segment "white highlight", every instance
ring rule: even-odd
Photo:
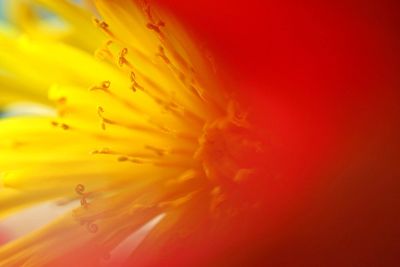
[[[0,228],[11,236],[12,240],[11,241],[17,239],[26,235],[45,226],[52,221],[58,217],[73,209],[78,205],[77,202],[72,202],[68,204],[60,206],[53,203],[48,203],[37,205],[31,208],[27,208],[20,212],[10,216],[0,221]]]
[[[164,218],[165,214],[161,214],[152,219],[139,229],[133,233],[129,236],[110,252],[111,259],[107,262],[106,266],[117,266],[127,260],[132,253],[140,244],[155,226]]]
[[[13,104],[6,106],[5,106],[0,115],[0,117],[5,117],[26,116],[56,116],[56,112],[53,108],[44,105],[26,102],[20,102],[18,103]]]

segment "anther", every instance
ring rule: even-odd
[[[104,111],[103,107],[99,106],[98,109],[98,115],[102,118],[103,118],[102,113],[104,113]]]
[[[82,195],[84,193],[85,189],[84,185],[80,184],[79,184],[75,187],[75,191],[80,195]]]
[[[125,156],[121,156],[116,159],[120,162],[124,162],[129,160],[129,158]]]
[[[166,154],[166,150],[158,148],[152,146],[146,145],[145,148],[154,152],[159,156],[160,156],[160,157],[165,155]]]
[[[136,76],[134,72],[131,72],[130,77],[131,83],[132,81],[131,88],[134,92],[138,90],[137,89],[143,90],[143,87],[137,83],[136,78]]]
[[[102,21],[96,18],[93,19],[94,24],[102,30],[108,35],[109,35],[109,36],[114,38],[114,34],[110,31],[109,26],[105,21]]]
[[[127,48],[123,48],[120,53],[118,63],[121,68],[124,64],[128,64],[128,62],[126,58],[124,57],[128,54],[128,50]]]
[[[109,82],[111,81],[103,81],[101,85],[102,85],[102,88],[107,89],[109,88],[111,83]]]
[[[97,26],[103,29],[107,29],[109,26],[106,22],[102,21],[98,20],[100,19],[94,18],[93,20],[96,26]]]
[[[142,160],[136,159],[130,159],[129,161],[133,163],[141,164],[144,163]]]
[[[161,46],[159,46],[159,51],[157,55],[161,57],[165,62],[166,64],[170,64],[171,63],[168,57],[166,56],[164,48]]]
[[[72,128],[68,125],[64,123],[59,123],[55,121],[51,121],[51,125],[54,127],[59,127],[63,129],[64,130],[68,130]]]
[[[86,226],[87,230],[92,233],[96,233],[98,231],[98,227],[97,224],[90,222],[88,222]]]
[[[113,152],[108,148],[101,148],[100,150],[96,150],[92,151],[92,154],[110,154]]]
[[[99,106],[98,109],[97,114],[98,112],[98,115],[101,119],[101,126],[102,130],[106,130],[106,125],[105,120],[103,116],[104,111],[103,107]]]
[[[113,56],[109,49],[109,46],[114,42],[111,40],[107,40],[100,48],[96,49],[94,53],[95,57],[101,60],[103,60],[107,58],[111,59]]]
[[[87,199],[84,197],[82,197],[80,201],[81,205],[81,206],[86,208],[88,205]]]
[[[66,104],[67,100],[67,98],[65,97],[61,97],[56,101],[61,105]]]
[[[157,24],[151,23],[147,23],[146,27],[149,29],[154,31],[160,34],[161,33],[160,26]]]
[[[64,123],[62,125],[61,123],[61,128],[64,130],[69,130],[70,128],[70,126]]]
[[[111,82],[107,80],[108,81],[104,81],[99,85],[94,86],[89,89],[91,91],[97,90],[101,90],[107,92],[108,92],[108,90],[111,84]]]
[[[87,198],[89,194],[87,193],[85,193],[85,186],[81,184],[78,184],[75,188],[76,193],[81,196],[80,203],[82,207],[87,208],[89,204],[88,205]]]
[[[135,158],[130,158],[127,156],[119,156],[117,159],[118,162],[129,162],[139,164],[144,163],[143,161]]]

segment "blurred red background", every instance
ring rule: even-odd
[[[399,266],[400,216],[399,147],[399,117],[400,55],[398,4],[394,1],[264,1],[158,0],[159,4],[174,13],[209,49],[217,62],[219,72],[251,109],[256,126],[265,129],[274,149],[272,160],[275,167],[284,174],[268,193],[274,215],[267,220],[276,225],[268,232],[242,247],[227,252],[221,259],[231,258],[229,266]]]

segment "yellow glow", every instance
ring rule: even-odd
[[[39,101],[55,108],[58,114],[35,117],[17,117],[0,120],[0,182],[0,217],[5,217],[19,210],[44,201],[81,201],[82,205],[42,229],[10,243],[0,248],[0,266],[16,266],[28,262],[31,267],[58,262],[65,255],[79,254],[80,249],[101,244],[100,252],[106,255],[131,234],[160,214],[167,214],[160,225],[155,227],[158,234],[165,232],[171,225],[179,221],[179,214],[185,211],[193,212],[214,211],[225,198],[211,159],[219,153],[208,144],[231,139],[230,128],[247,128],[244,118],[235,113],[234,106],[215,78],[211,64],[196,45],[173,20],[166,16],[163,21],[142,1],[93,1],[102,17],[93,19],[84,11],[67,1],[13,1],[14,18],[18,27],[13,34],[0,33],[0,78],[1,90],[9,94],[10,98],[2,98],[4,104],[19,98]],[[44,6],[57,14],[68,23],[71,31],[55,33],[47,30],[33,9],[35,5]],[[224,154],[219,173],[232,175],[234,184],[245,179],[253,170],[244,168]],[[99,261],[99,254],[87,255],[94,262]],[[207,208],[198,210],[199,201]],[[50,247],[51,253],[43,254]]]

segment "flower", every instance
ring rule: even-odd
[[[264,203],[264,179],[266,175],[266,139],[263,131],[255,126],[233,92],[218,80],[212,60],[170,16],[153,11],[146,1],[93,1],[99,15],[94,20],[89,12],[67,1],[13,1],[12,8],[16,25],[23,33],[12,31],[1,35],[0,63],[3,69],[0,80],[8,97],[2,99],[3,108],[8,111],[15,100],[32,100],[54,108],[54,115],[51,111],[39,116],[16,116],[0,120],[1,217],[42,202],[56,201],[61,205],[78,202],[75,209],[41,229],[0,247],[0,266],[93,266],[113,264],[113,250],[131,235],[155,218],[161,219],[127,261],[134,266],[160,266],[160,261],[169,266],[183,266],[201,264],[202,256],[210,257],[224,248],[248,237],[249,231],[239,229],[258,225],[252,220],[248,223],[240,222],[244,218],[264,218],[257,215]],[[55,17],[44,18],[37,11],[38,6],[50,9],[63,19],[57,23],[48,22]],[[169,257],[190,244],[196,247],[177,258]],[[217,238],[214,244],[208,244],[212,237]]]
[[[7,12],[14,25],[1,25],[0,46],[0,232],[0,262],[1,266],[126,266],[366,266],[398,266],[398,220],[399,98],[398,10],[396,1],[271,1],[154,0],[158,6],[150,6],[139,0],[85,0],[86,10],[68,0],[11,0]],[[37,223],[43,225],[49,223],[38,231],[32,231]],[[173,20],[172,14],[178,17],[185,27]],[[208,46],[214,58],[203,48]],[[60,219],[50,219],[66,212]]]

